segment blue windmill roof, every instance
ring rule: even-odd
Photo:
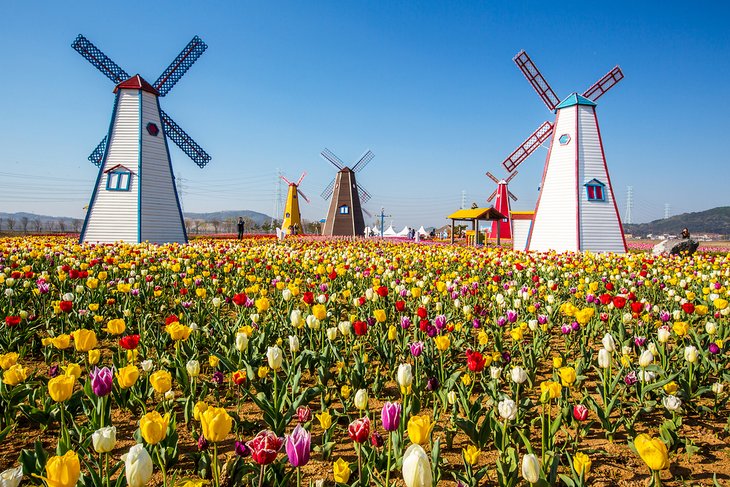
[[[576,93],[573,93],[566,98],[558,105],[557,105],[556,109],[560,109],[576,105],[596,106],[596,103],[587,98],[580,95]]]

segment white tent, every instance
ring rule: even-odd
[[[428,234],[423,226],[422,226],[418,229],[417,233],[420,235],[427,236]]]
[[[394,237],[398,236],[398,235],[393,228],[393,226],[391,225],[384,231],[383,236],[386,237]]]
[[[406,226],[399,232],[398,232],[397,236],[402,237],[409,237],[410,227]]]

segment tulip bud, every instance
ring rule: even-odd
[[[269,367],[275,371],[281,369],[282,364],[283,360],[283,356],[278,346],[274,346],[272,347],[268,347],[266,356],[267,356],[268,363]]]
[[[335,327],[331,327],[326,330],[326,334],[329,341],[334,341],[337,337],[338,329]]]
[[[537,483],[539,479],[540,473],[540,466],[538,458],[535,454],[527,454],[523,457],[522,466],[522,476],[528,483],[533,484]]]
[[[654,359],[654,357],[650,350],[644,350],[640,356],[639,359],[639,364],[641,367],[645,367],[650,366]]]
[[[431,487],[433,483],[431,469],[428,456],[421,446],[417,444],[409,446],[404,455],[402,469],[404,481],[407,487]]]
[[[697,348],[691,345],[684,348],[684,357],[686,361],[690,363],[694,363],[697,361],[698,357],[698,352]]]
[[[114,449],[116,442],[116,428],[113,426],[112,426],[99,429],[92,434],[92,442],[94,450],[98,453],[109,453]]]
[[[611,363],[611,356],[608,350],[603,348],[598,351],[598,364],[600,368],[605,369],[609,368]]]
[[[152,477],[153,469],[153,465],[151,457],[142,444],[136,444],[130,448],[129,452],[121,456],[121,460],[125,462],[125,471],[128,487],[142,487],[146,485]]]
[[[713,322],[707,322],[705,325],[705,329],[708,334],[709,335],[713,335],[716,333],[717,329],[716,324]]]
[[[602,341],[603,347],[609,352],[614,352],[616,348],[615,343],[615,341],[612,335],[608,333],[606,333],[603,338]]]
[[[454,405],[456,402],[458,397],[456,392],[452,390],[447,395],[448,402],[450,405]]]
[[[409,364],[400,364],[398,368],[397,375],[397,382],[401,389],[408,389],[412,384],[413,379],[411,365]]]
[[[300,310],[298,309],[293,309],[290,315],[290,319],[291,323],[294,328],[300,328],[302,324],[302,314]]]
[[[524,383],[528,378],[526,373],[524,369],[519,366],[515,366],[511,371],[511,375],[512,381],[518,384]]]
[[[248,335],[245,333],[240,332],[236,334],[236,339],[235,346],[238,351],[242,353],[243,352],[248,349]]]
[[[300,348],[299,341],[298,337],[294,335],[290,335],[288,338],[289,342],[289,348],[291,353],[293,354],[298,352]]]
[[[360,410],[366,410],[368,407],[368,394],[366,389],[360,389],[355,393],[354,403],[356,407]]]
[[[189,376],[194,378],[198,376],[200,373],[200,365],[198,361],[196,360],[191,360],[187,362],[186,367],[187,372]]]
[[[501,367],[491,366],[490,369],[490,375],[491,379],[496,380],[500,377],[502,369]]]

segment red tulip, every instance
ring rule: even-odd
[[[166,326],[174,322],[179,322],[179,319],[176,314],[172,314],[165,319],[165,326]]]
[[[302,301],[308,305],[312,305],[314,302],[314,297],[312,292],[308,291],[304,293],[302,297]]]
[[[257,436],[246,444],[251,451],[251,456],[254,461],[260,465],[266,465],[272,463],[275,459],[283,443],[283,439],[278,437],[271,430],[265,430],[260,432]]]
[[[20,316],[8,316],[5,318],[6,326],[11,327],[18,326],[16,325],[20,324],[21,319]]]
[[[419,307],[417,311],[417,316],[422,319],[425,319],[427,316],[427,310],[423,307]]]
[[[611,294],[605,293],[601,295],[600,294],[599,299],[602,305],[608,305],[612,300],[612,299],[610,295]]]
[[[614,286],[613,283],[609,282],[605,284],[605,286],[608,291],[610,291],[614,290]]]
[[[136,349],[139,343],[140,339],[140,335],[136,334],[128,335],[120,338],[119,343],[121,347],[127,350],[132,350]]]
[[[581,422],[586,420],[588,416],[589,410],[586,406],[582,404],[578,404],[573,407],[573,416],[577,421]]]
[[[625,306],[627,301],[625,297],[619,296],[615,296],[613,299],[613,303],[615,307],[619,309],[623,309]]]
[[[59,305],[60,309],[64,312],[66,313],[70,313],[72,311],[73,307],[73,302],[71,301],[61,301]]]
[[[399,300],[395,303],[395,307],[398,312],[403,312],[405,309],[405,302],[401,300]]]
[[[247,298],[246,294],[242,293],[238,293],[234,295],[232,299],[234,303],[235,304],[239,306],[245,305]]]
[[[469,369],[473,372],[481,372],[484,368],[486,362],[483,356],[480,352],[476,352],[469,349],[466,351],[467,361],[467,365]]]
[[[350,437],[353,441],[357,443],[361,443],[366,442],[368,438],[370,433],[370,421],[368,417],[363,417],[352,422],[348,427],[348,433]]]
[[[368,326],[366,322],[364,321],[355,321],[353,324],[353,328],[356,335],[359,336],[365,335],[367,332]]]
[[[693,313],[695,309],[695,305],[693,303],[687,302],[688,303],[684,303],[682,306],[683,311],[688,314],[692,314]]]

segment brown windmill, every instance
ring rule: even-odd
[[[365,231],[365,224],[361,204],[367,202],[370,198],[370,194],[356,182],[355,174],[361,171],[375,156],[369,149],[351,169],[328,149],[324,149],[321,155],[338,169],[338,173],[321,195],[325,199],[331,198],[326,220],[323,227],[322,234],[328,236],[363,236]]]

